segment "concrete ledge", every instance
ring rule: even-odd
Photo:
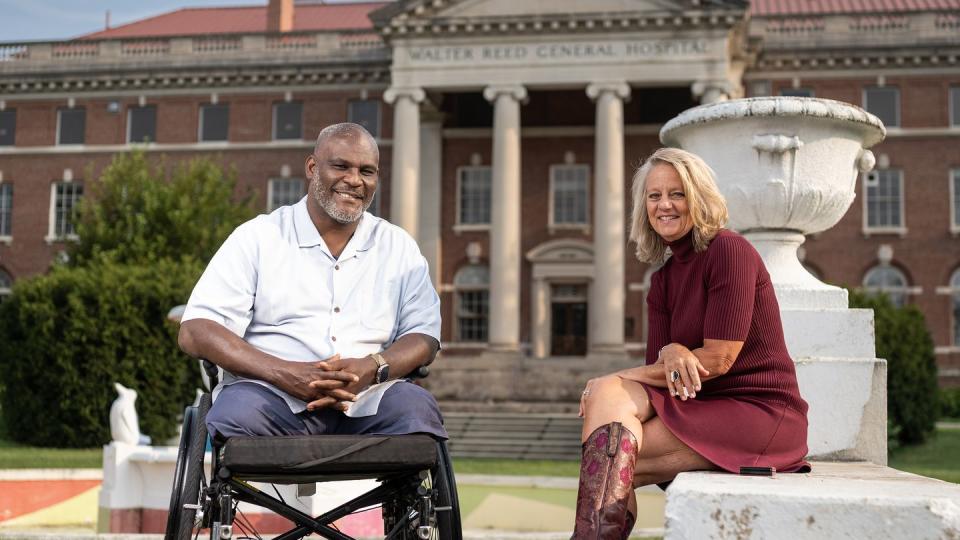
[[[865,462],[815,462],[811,474],[779,474],[773,478],[741,476],[723,473],[682,473],[667,491],[665,539],[716,538],[744,539],[751,538],[780,539],[867,538],[872,540],[960,538],[960,485],[932,479]]]

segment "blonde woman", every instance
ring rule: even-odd
[[[799,394],[794,364],[785,346],[778,305],[769,276],[757,252],[743,237],[725,229],[727,210],[710,168],[696,155],[675,148],[662,148],[647,159],[634,176],[631,239],[637,246],[637,257],[643,262],[664,265],[653,274],[647,300],[649,328],[645,365],[588,381],[581,400],[583,451],[574,538],[626,539],[637,515],[634,487],[671,481],[681,471],[720,469],[738,473],[741,467],[771,467],[783,472],[809,470],[806,461],[807,405]]]

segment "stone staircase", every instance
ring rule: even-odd
[[[580,456],[580,434],[582,422],[575,414],[502,413],[482,412],[446,412],[443,417],[450,437],[449,447],[454,458],[491,458],[514,459],[578,460]]]

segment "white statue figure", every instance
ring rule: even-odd
[[[112,441],[134,445],[140,444],[145,445],[150,445],[150,437],[140,433],[138,416],[134,405],[138,395],[135,390],[125,387],[119,383],[115,383],[115,388],[119,395],[110,408],[110,424]]]

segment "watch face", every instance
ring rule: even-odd
[[[389,377],[389,364],[383,364],[377,369],[376,378],[377,383],[385,382]]]

